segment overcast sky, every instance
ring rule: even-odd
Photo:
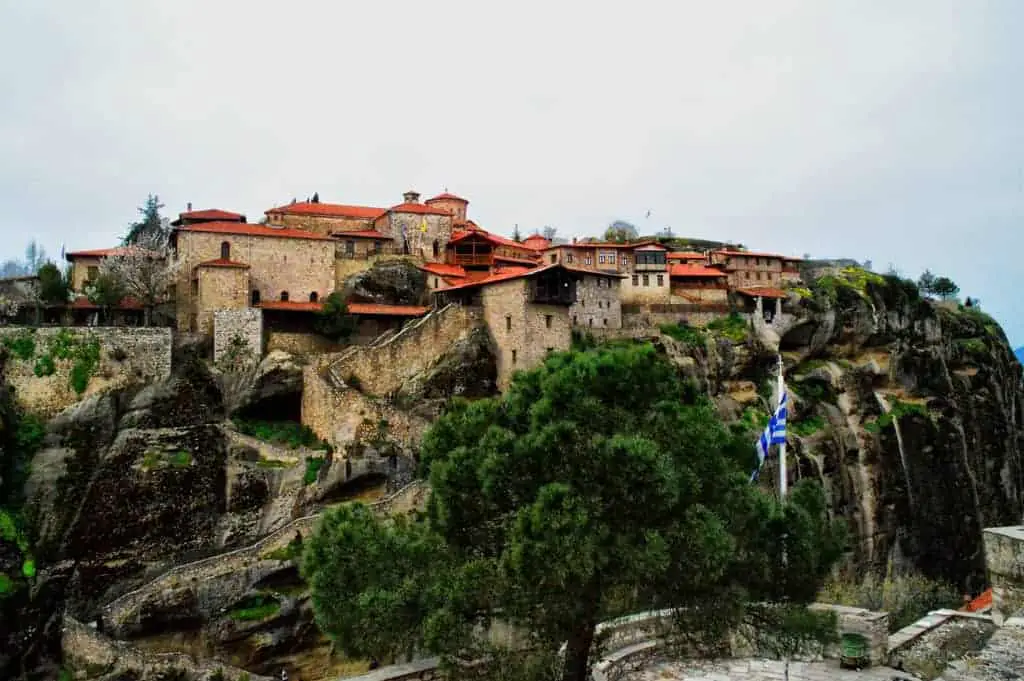
[[[950,276],[1001,320],[1015,345],[1024,344],[1020,273],[1024,238],[1024,57],[1024,3],[1019,0],[788,0],[633,2],[413,2],[164,0],[0,0],[0,257],[17,256],[33,234],[52,252],[114,245],[148,193],[158,193],[172,215],[192,204],[242,211],[255,223],[266,208],[318,192],[324,202],[391,206],[410,188],[429,196],[446,188],[470,199],[470,216],[487,229],[509,234],[516,223],[526,233],[549,223],[563,236],[599,234],[612,219],[630,220],[647,232],[670,226],[676,234],[728,240],[788,254],[870,259],[883,272],[890,263],[915,278],[924,267]]]

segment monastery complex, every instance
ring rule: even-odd
[[[519,242],[486,230],[469,218],[468,200],[447,192],[422,201],[418,192],[407,191],[399,204],[386,208],[307,201],[269,208],[260,224],[249,223],[244,215],[220,209],[192,210],[191,204],[173,223],[172,249],[179,266],[171,294],[177,331],[224,338],[226,333],[240,334],[259,344],[260,352],[281,349],[303,353],[337,349],[313,331],[313,320],[330,293],[344,290],[347,279],[380,263],[404,258],[424,273],[430,298],[408,305],[348,299],[348,312],[359,320],[356,342],[370,342],[381,334],[450,305],[468,306],[482,313],[499,352],[499,384],[506,383],[512,371],[536,365],[549,350],[568,348],[574,328],[602,335],[626,335],[631,328],[669,323],[704,324],[717,317],[737,312],[770,324],[783,310],[787,286],[799,280],[798,258],[742,250],[676,251],[654,239],[617,243],[587,239],[553,243],[536,233]],[[120,249],[69,252],[74,290],[79,291],[96,276],[102,258],[120,253]],[[250,324],[258,319],[258,331],[241,329],[238,319]],[[81,297],[79,307],[90,307]]]

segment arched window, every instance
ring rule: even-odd
[[[253,289],[251,292],[251,306],[255,306],[259,305],[261,300],[260,291],[257,289]]]
[[[318,293],[314,291],[309,294],[309,302],[315,303],[318,302]]]
[[[289,295],[287,291],[281,291],[280,296],[280,301],[285,302],[289,301]]]
[[[225,260],[230,259],[230,244],[227,240],[221,243],[220,250],[220,257]]]
[[[433,242],[433,257],[436,258],[439,256],[439,244],[438,240],[435,239]]]

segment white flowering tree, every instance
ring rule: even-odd
[[[154,310],[169,301],[169,293],[176,280],[179,264],[173,253],[169,235],[165,232],[144,232],[138,235],[134,243],[121,249],[117,255],[108,256],[100,262],[98,279],[106,279],[116,284],[126,297],[132,297],[143,306],[145,313],[145,326],[151,325]]]

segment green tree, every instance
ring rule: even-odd
[[[349,654],[394,655],[397,646],[408,650],[422,646],[449,659],[479,656],[484,648],[474,633],[497,617],[528,632],[528,642],[548,658],[565,641],[566,653],[560,676],[567,681],[585,681],[589,672],[597,623],[617,609],[674,608],[678,633],[693,641],[718,641],[741,622],[780,627],[797,620],[802,631],[819,639],[835,632],[824,617],[811,629],[803,612],[844,547],[842,527],[828,523],[822,489],[809,484],[797,484],[784,506],[748,482],[755,458],[748,435],[725,428],[708,402],[649,344],[632,344],[555,354],[539,369],[518,374],[503,397],[472,402],[456,401],[423,438],[422,461],[433,492],[423,523],[383,523],[364,511],[346,508],[328,512],[307,547],[301,569],[311,586],[318,624]]]
[[[37,274],[39,278],[39,299],[45,305],[67,305],[70,290],[69,283],[63,272],[51,260],[39,267]]]
[[[116,276],[108,272],[100,272],[98,276],[86,286],[86,296],[89,301],[100,308],[103,320],[109,322],[111,317],[111,311],[119,305],[126,295],[126,289],[124,283]]]
[[[159,200],[158,196],[150,194],[147,198],[144,206],[137,208],[142,219],[130,225],[128,232],[123,241],[125,245],[131,245],[146,241],[164,241],[171,230],[167,219],[161,216],[160,210],[165,207]]]
[[[347,340],[356,329],[356,319],[348,313],[347,305],[339,292],[335,291],[326,298],[321,309],[317,314],[315,325],[318,332],[333,340],[340,341]]]
[[[935,293],[934,288],[936,281],[936,276],[931,271],[926,269],[921,275],[918,281],[918,288],[923,295],[928,296]]]
[[[959,286],[955,284],[952,280],[944,276],[940,276],[935,279],[932,288],[932,292],[944,300],[949,300],[955,298],[960,291]]]
[[[617,220],[609,225],[604,235],[604,240],[619,243],[625,243],[638,238],[638,233],[636,227],[625,221]]]
[[[516,224],[512,235],[512,239],[517,242],[522,242],[522,238],[521,233],[519,229],[518,224]]]

